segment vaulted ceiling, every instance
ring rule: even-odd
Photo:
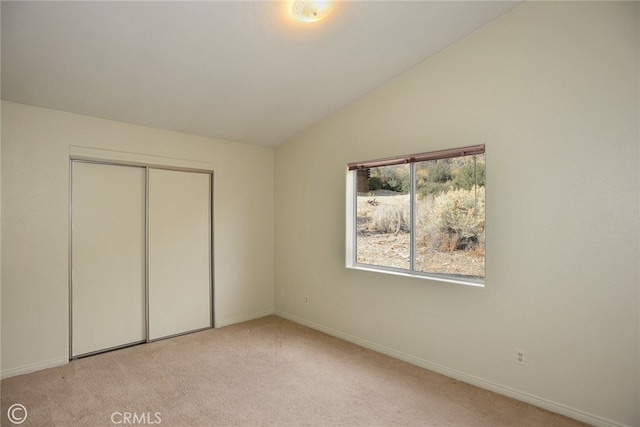
[[[305,24],[292,20],[288,13],[289,2],[276,1],[70,2],[1,2],[2,98],[10,101],[136,124],[264,146],[278,146],[305,129],[507,12],[519,3],[502,1],[339,1],[332,15],[320,22]]]

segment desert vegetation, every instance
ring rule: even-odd
[[[484,155],[421,162],[416,164],[415,179],[415,270],[425,272],[480,277],[484,277],[485,220]],[[410,269],[411,245],[411,189],[409,164],[373,168],[369,170],[368,192],[358,194],[357,219],[357,261],[362,263],[406,269]]]

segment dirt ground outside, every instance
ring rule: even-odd
[[[377,209],[384,209],[385,205],[404,203],[408,203],[408,195],[398,195],[392,192],[381,190],[375,194],[364,196],[358,196],[357,233],[357,262],[367,264],[408,269],[410,264],[410,234],[406,231],[390,232],[392,233],[377,231],[371,227],[372,217]],[[474,252],[461,250],[451,251],[445,251],[424,242],[418,241],[416,251],[416,268],[421,271],[426,272],[483,277],[485,276],[484,257]]]

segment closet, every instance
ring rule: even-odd
[[[212,174],[208,172],[73,160],[71,166],[70,353],[72,358],[212,327]]]

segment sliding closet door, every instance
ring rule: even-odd
[[[86,163],[75,160],[72,164],[72,189],[71,324],[72,357],[139,342],[146,341],[145,296],[145,168]]]
[[[211,201],[210,174],[154,169],[149,169],[148,198],[148,282],[149,338],[151,340],[200,329],[211,327]]]

